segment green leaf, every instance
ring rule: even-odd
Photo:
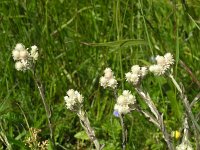
[[[90,46],[101,46],[110,47],[114,48],[112,47],[118,48],[131,46],[140,45],[145,45],[149,44],[145,41],[143,40],[129,39],[125,39],[127,40],[122,40],[109,42],[101,43],[84,43],[84,42],[82,43]]]
[[[74,135],[75,138],[83,140],[89,140],[89,138],[86,132],[85,131],[81,131],[77,133]]]

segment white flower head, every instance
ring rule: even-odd
[[[133,72],[129,72],[125,74],[126,81],[132,83],[134,84],[132,85],[136,85],[138,83],[139,79],[139,75],[137,74],[131,73]]]
[[[103,76],[101,77],[100,78],[100,85],[104,87],[105,89],[107,86],[107,82],[108,80]]]
[[[131,111],[131,109],[130,105],[133,105],[136,101],[135,96],[132,95],[130,91],[126,90],[124,90],[122,94],[123,95],[121,95],[117,98],[117,102],[114,107],[114,110],[118,112],[120,114],[125,114]]]
[[[147,67],[141,67],[140,72],[141,77],[144,77],[148,72]]]
[[[23,64],[19,61],[18,60],[15,64],[15,66],[16,70],[21,71],[23,70]]]
[[[37,60],[39,55],[38,52],[38,47],[34,45],[35,46],[31,46],[30,58],[31,57],[34,59],[32,60]]]
[[[25,71],[31,68],[31,63],[32,65],[33,61],[38,59],[38,49],[36,45],[35,47],[35,45],[31,47],[31,51],[29,54],[28,48],[26,49],[24,45],[20,43],[16,44],[15,48],[12,52],[12,54],[14,61],[18,61],[15,64],[15,66],[16,70],[21,71]]]
[[[167,53],[163,56],[158,56],[160,55],[156,56],[156,58],[157,64],[155,65],[150,66],[149,69],[150,71],[156,75],[160,76],[161,75],[165,74],[168,69],[170,69],[171,65],[175,64],[174,63],[174,60],[172,55],[171,53]]]
[[[25,46],[21,43],[18,43],[17,45],[16,43],[15,50],[22,51],[20,50],[25,50]]]
[[[20,50],[19,52],[19,56],[20,60],[27,60],[29,56],[29,54],[27,50]]]
[[[15,49],[12,51],[13,60],[14,58],[15,61],[20,59],[20,51]]]
[[[140,70],[140,66],[139,65],[135,65],[131,67],[131,72],[134,74],[139,74]]]
[[[165,70],[163,66],[159,65],[153,65],[149,67],[149,71],[153,73],[154,75],[158,75],[159,76],[165,73]]]
[[[168,65],[173,65],[174,63],[174,59],[172,54],[170,53],[166,53],[164,56],[165,60]]]
[[[126,81],[132,83],[133,85],[137,85],[142,78],[148,73],[148,71],[146,67],[141,67],[138,65],[133,65],[131,68],[131,72],[126,73],[125,75]]]
[[[108,87],[110,87],[114,89],[117,87],[117,80],[114,78],[110,78],[112,79],[108,80]]]
[[[155,60],[156,59],[158,65],[164,66],[166,63],[166,61],[164,57],[162,56],[158,56],[160,55],[156,56]]]
[[[105,88],[110,87],[114,89],[116,88],[118,83],[117,84],[117,80],[116,80],[114,75],[111,69],[110,68],[106,68],[104,71],[104,76],[100,77],[100,85],[104,87]]]
[[[79,108],[83,102],[83,97],[79,92],[72,89],[71,89],[67,91],[67,96],[64,97],[64,98],[66,105],[67,109],[74,110],[76,110],[77,106]]]
[[[176,146],[176,150],[193,150],[193,149],[190,144],[191,143],[183,143],[185,142],[181,143],[180,145]]]

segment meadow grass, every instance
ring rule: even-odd
[[[136,1],[124,0],[115,0],[111,1],[105,0],[92,0],[88,1],[70,0],[60,0],[56,1],[44,0],[39,1],[35,0],[30,1],[22,0],[18,1],[12,0],[0,0],[0,88],[0,137],[4,137],[4,142],[0,139],[0,149],[28,149],[24,142],[29,133],[27,123],[30,127],[41,129],[39,136],[41,137],[40,141],[47,140],[50,138],[49,130],[44,108],[38,91],[30,72],[20,72],[15,70],[12,55],[12,51],[17,43],[22,43],[26,45],[37,45],[39,49],[39,59],[36,65],[36,72],[39,76],[45,90],[45,97],[52,112],[52,124],[54,132],[54,137],[57,149],[91,149],[92,145],[84,133],[77,116],[73,113],[65,108],[64,99],[67,90],[72,88],[81,92],[85,96],[84,106],[87,112],[90,121],[95,130],[97,136],[101,143],[105,145],[104,149],[109,150],[116,150],[121,149],[121,129],[119,120],[113,114],[113,109],[115,101],[111,91],[102,89],[99,84],[99,79],[106,67],[110,67],[115,73],[116,78],[119,82],[119,87],[121,90],[128,89],[135,93],[134,88],[124,80],[124,73],[129,71],[131,66],[135,64],[150,66],[149,65],[154,63],[152,58],[158,54],[162,55],[169,51],[175,56],[176,62],[173,73],[177,81],[182,83],[185,87],[186,92],[190,103],[198,93],[200,89],[200,39],[200,0],[175,1],[141,0]],[[182,130],[182,126],[184,110],[182,103],[174,86],[171,82],[163,77],[156,77],[148,75],[142,85],[150,94],[160,112],[164,114],[164,119],[168,131]],[[128,136],[127,149],[133,150],[144,149],[167,149],[166,145],[162,137],[162,133],[151,123],[137,112],[133,111],[132,113],[126,116],[125,121],[128,131]],[[136,94],[137,101],[141,104],[143,109],[148,109],[141,98]],[[199,113],[200,104],[196,103],[193,108],[194,115]],[[176,139],[175,144],[180,143],[180,139]]]

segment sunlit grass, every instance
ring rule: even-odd
[[[136,64],[149,66],[154,63],[151,59],[157,54],[162,55],[170,51],[175,57],[177,63],[174,68],[174,73],[178,82],[183,82],[190,102],[198,94],[200,87],[199,83],[200,69],[199,64],[200,60],[200,45],[199,19],[200,8],[195,6],[200,6],[200,2],[195,0],[195,5],[189,0],[184,3],[181,1],[176,2],[151,0],[152,1],[124,1],[120,0],[110,1],[99,1],[95,0],[87,1],[70,0],[66,1],[62,0],[56,1],[45,0],[37,1],[27,1],[1,0],[0,5],[0,85],[0,138],[3,134],[7,139],[7,143],[0,140],[0,150],[10,146],[14,149],[27,149],[24,143],[24,141],[28,135],[28,128],[25,121],[25,116],[31,128],[41,129],[40,136],[42,141],[50,138],[47,121],[45,115],[45,111],[38,92],[37,87],[34,83],[30,73],[17,72],[14,67],[14,63],[11,53],[17,43],[23,43],[26,45],[38,45],[40,56],[36,65],[36,70],[39,75],[45,89],[45,95],[47,102],[51,107],[52,113],[52,123],[55,134],[54,138],[58,149],[91,149],[91,145],[88,140],[78,139],[73,136],[83,130],[76,115],[65,108],[64,103],[64,96],[67,90],[72,88],[78,90],[84,95],[85,99],[84,105],[91,123],[95,130],[97,136],[101,143],[105,143],[105,149],[120,149],[121,143],[121,130],[118,118],[113,117],[113,109],[115,102],[112,92],[106,91],[101,88],[99,84],[99,79],[102,75],[105,68],[108,67],[112,68],[119,83],[120,89],[126,88],[131,90],[135,93],[134,89],[127,83],[124,82],[124,73],[128,71],[132,65]],[[169,131],[179,130],[182,124],[183,108],[181,101],[172,83],[161,77],[157,78],[151,76],[147,76],[146,81],[142,83],[143,87],[150,93],[160,111],[164,114],[166,126]],[[128,149],[167,149],[160,130],[158,130],[142,116],[136,112],[127,116],[125,120],[128,130]],[[193,108],[194,113],[199,113],[199,102]],[[137,97],[139,103],[147,109],[142,99]],[[181,65],[181,60],[187,67]],[[176,143],[181,142],[177,140]]]

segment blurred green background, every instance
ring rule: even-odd
[[[64,99],[67,90],[71,88],[75,89],[84,95],[84,106],[88,114],[89,118],[99,140],[105,144],[105,150],[116,150],[121,149],[121,129],[119,121],[113,114],[113,108],[115,101],[112,91],[103,89],[99,84],[99,79],[106,67],[112,68],[119,83],[119,93],[124,89],[128,89],[135,93],[133,87],[124,81],[124,73],[128,72],[133,64],[138,64],[144,67],[154,63],[153,59],[157,54],[162,55],[169,51],[175,56],[176,62],[173,73],[178,81],[183,84],[190,101],[198,94],[200,87],[200,40],[200,0],[161,0],[83,0],[0,0],[0,7],[0,126],[0,133],[6,137],[7,141],[14,150],[21,149],[28,149],[24,142],[28,133],[28,129],[25,119],[27,119],[30,127],[38,128],[42,130],[40,134],[41,140],[49,139],[49,131],[44,108],[37,88],[30,73],[31,72],[20,72],[15,70],[11,53],[17,43],[22,43],[27,47],[34,45],[38,46],[40,54],[36,69],[45,88],[45,97],[51,107],[52,113],[52,119],[57,149],[77,150],[90,149],[92,148],[90,141],[83,137],[75,135],[83,130],[75,113],[71,112],[65,108]],[[184,110],[180,99],[172,83],[163,77],[156,78],[149,74],[142,83],[145,90],[150,93],[160,112],[164,114],[164,119],[169,132],[177,130],[181,130]],[[167,149],[161,133],[155,126],[137,112],[133,112],[126,116],[125,122],[128,129],[128,140],[127,149],[134,150],[160,150]],[[194,113],[199,113],[200,104],[196,104],[193,109]],[[144,109],[147,109],[140,97],[136,95],[138,102],[142,105]],[[0,139],[0,149],[6,149],[6,144]],[[176,139],[175,144],[180,143],[180,139]]]

